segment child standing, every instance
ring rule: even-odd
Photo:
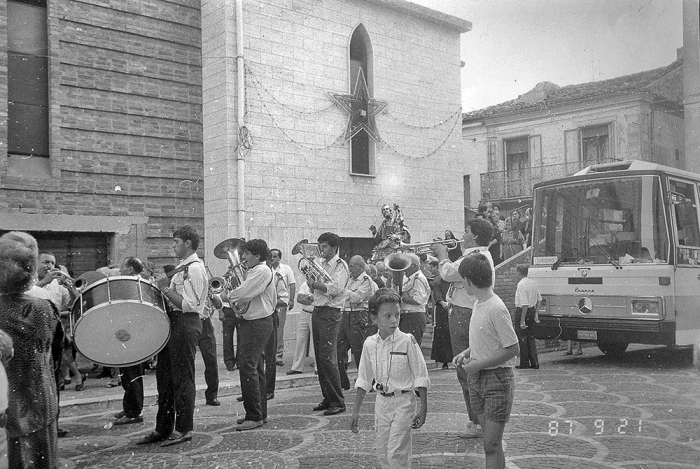
[[[400,310],[401,299],[393,289],[381,288],[369,299],[368,306],[371,319],[378,326],[378,333],[367,338],[364,343],[356,381],[357,395],[351,422],[351,431],[358,433],[359,411],[365,395],[371,388],[378,392],[375,404],[375,426],[377,434],[377,454],[382,468],[403,469],[411,467],[412,451],[411,428],[419,428],[424,424],[427,413],[427,389],[430,384],[426,365],[421,350],[414,337],[399,330]],[[416,414],[416,389],[420,398],[420,409]]]
[[[492,269],[488,259],[482,254],[476,253],[466,257],[460,265],[459,272],[466,281],[467,293],[476,297],[469,329],[469,347],[454,358],[453,363],[457,366],[461,366],[469,376],[469,388],[470,402],[483,430],[483,441],[487,469],[505,469],[505,457],[502,445],[502,440],[505,424],[509,419],[514,395],[514,357],[519,353],[518,340],[513,327],[508,309],[503,302],[492,290]]]
[[[518,282],[515,297],[515,326],[520,342],[520,364],[515,368],[522,369],[530,368],[539,369],[539,365],[534,334],[534,324],[539,323],[538,314],[538,310],[542,300],[542,297],[535,282],[528,277],[529,270],[528,266],[523,264],[516,267]]]

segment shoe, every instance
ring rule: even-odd
[[[68,385],[69,385],[73,382],[72,381],[70,378],[64,378],[63,383],[63,384]]]
[[[143,417],[140,416],[136,417],[131,417],[123,416],[120,418],[111,423],[114,425],[123,425],[141,423],[143,422]]]
[[[243,396],[240,396],[235,399],[239,402],[243,402],[244,400]]]
[[[583,354],[584,353],[580,350],[579,350],[575,352],[574,353],[575,356],[579,356]]]
[[[323,412],[324,417],[325,416],[329,416],[334,415],[345,412],[346,410],[346,406],[336,406],[334,407],[330,407]]]
[[[236,420],[236,423],[240,425],[246,421],[245,417],[243,417]],[[267,423],[267,418],[262,419],[263,423]]]
[[[571,355],[574,353],[572,351],[567,351],[563,354],[564,356]]]
[[[316,411],[324,411],[330,408],[330,404],[326,402],[322,402],[313,408],[314,413]]]
[[[267,393],[266,398],[266,400],[273,400],[274,398],[274,394],[272,391],[271,393]]]
[[[121,382],[119,381],[115,383],[116,382],[112,381],[106,385],[104,386],[108,388],[112,388],[116,387],[121,386]]]
[[[93,365],[90,371],[93,372],[97,371],[97,369],[98,369],[100,365],[97,364],[93,364]]]
[[[217,399],[212,399],[214,400],[210,400],[206,401],[206,405],[213,406],[220,406],[221,404],[219,400]]]
[[[449,369],[449,365],[447,363],[443,363],[442,368],[444,370]]]
[[[233,371],[237,369],[237,366],[235,365],[231,366],[226,366],[227,371]]]
[[[235,428],[236,431],[243,431],[250,430],[261,427],[263,424],[263,420],[259,421],[245,420],[244,421],[236,427]]]
[[[191,441],[193,436],[191,431],[183,434],[178,432],[174,432],[159,446],[165,447]]]
[[[121,411],[113,415],[117,419],[119,419],[125,416],[125,412],[123,411]]]
[[[65,384],[62,383],[61,385],[60,383],[59,390],[65,390]]]
[[[534,365],[530,368],[537,369],[537,371],[540,367],[539,364],[535,364],[537,365]]]
[[[87,380],[87,374],[84,374],[82,377],[81,383],[77,384],[76,385],[75,390],[77,391],[81,391],[84,389],[86,378]]]
[[[57,437],[62,438],[62,437],[66,437],[69,432],[66,430],[62,430],[64,429],[57,428]]]
[[[529,367],[530,366],[526,366],[518,365],[514,367],[517,369],[528,369]]]
[[[286,372],[286,375],[289,375],[302,374],[302,371],[292,370],[290,370]]]
[[[342,390],[346,391],[350,390],[350,386],[349,385],[347,386],[341,386],[342,388]]]
[[[167,439],[168,437],[157,432],[153,431],[134,444],[139,445],[150,444],[160,442]]]
[[[483,437],[483,431],[479,425],[472,422],[468,422],[465,432],[458,433],[458,438],[478,438]]]
[[[276,363],[277,366],[284,366],[284,362],[281,360],[277,360]]]

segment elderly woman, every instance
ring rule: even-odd
[[[52,345],[58,322],[58,312],[50,301],[30,297],[24,293],[30,288],[36,269],[36,255],[28,247],[14,240],[0,238],[0,328],[12,338],[14,345],[14,356],[6,368],[9,384],[9,397],[7,413],[8,455],[9,467],[55,468],[57,463],[57,423],[58,405],[52,353]]]

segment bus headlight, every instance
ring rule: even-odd
[[[631,311],[632,315],[641,316],[650,316],[663,317],[663,305],[660,298],[646,298],[644,299],[631,299]]]

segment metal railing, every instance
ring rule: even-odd
[[[578,161],[568,163],[548,165],[517,170],[489,172],[480,174],[482,200],[498,200],[514,198],[532,197],[533,185],[539,182],[569,176],[592,164],[592,162]],[[595,162],[596,164],[609,163],[617,160],[612,158]]]

